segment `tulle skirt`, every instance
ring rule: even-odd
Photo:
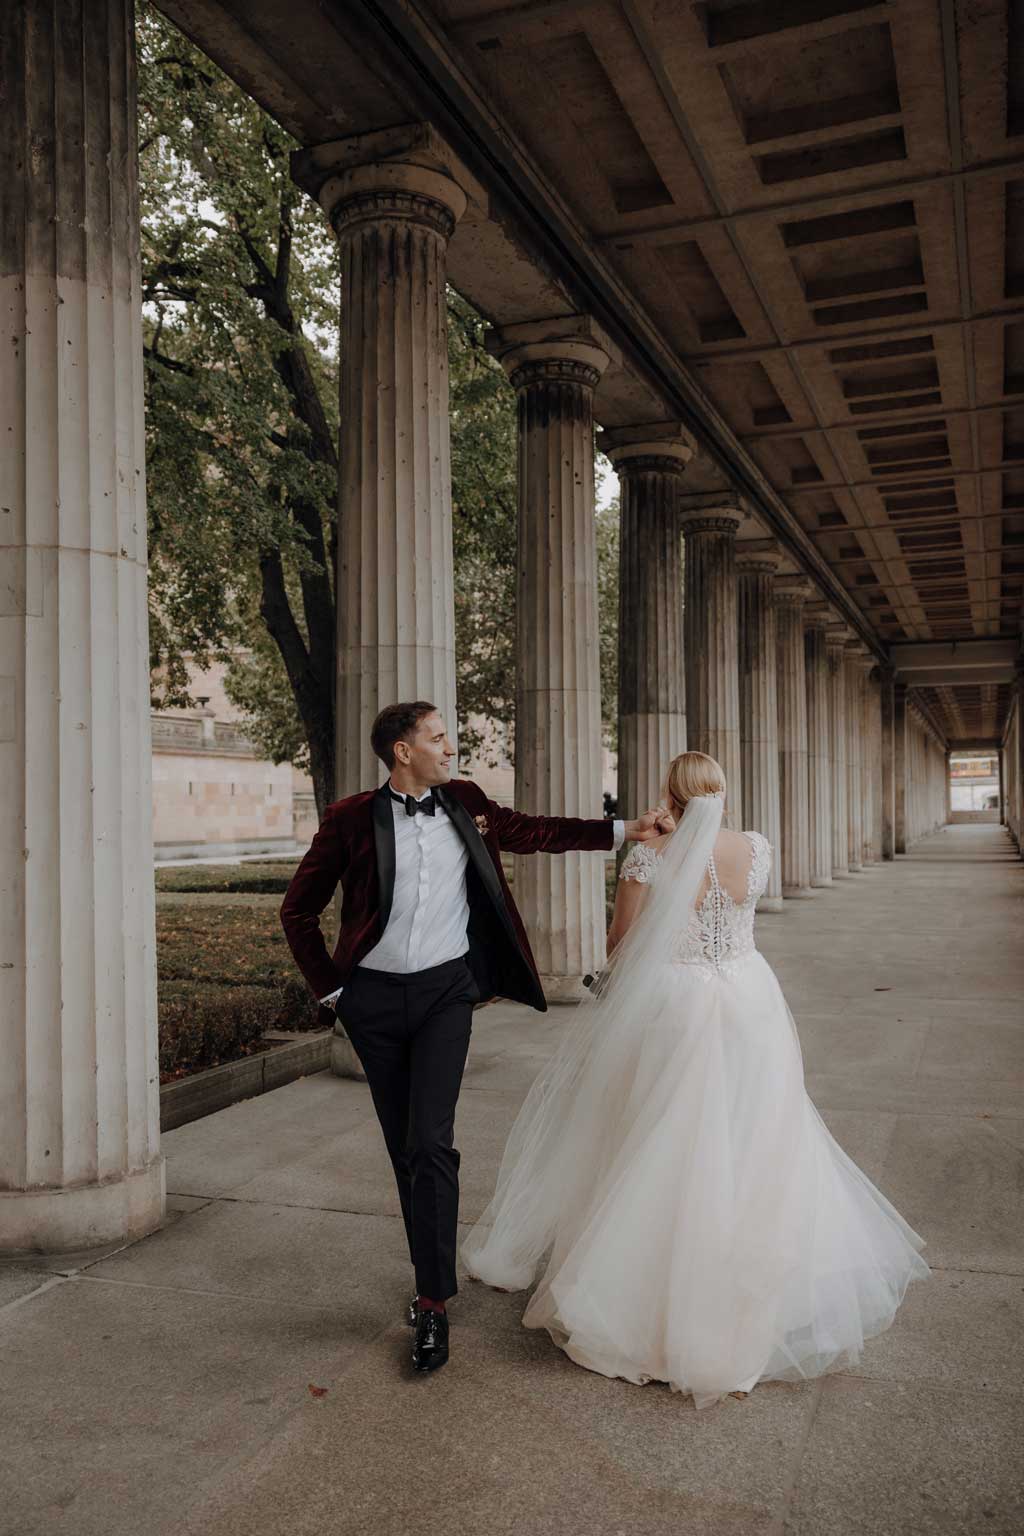
[[[798,1034],[776,976],[756,952],[718,971],[689,963],[655,967],[641,998],[610,1016],[605,1005],[582,1004],[571,1031],[534,1084],[509,1139],[494,1199],[461,1248],[470,1275],[503,1290],[527,1289],[547,1260],[522,1320],[527,1327],[544,1328],[571,1359],[593,1371],[641,1384],[655,1379],[692,1395],[698,1409],[761,1381],[811,1379],[836,1362],[853,1363],[866,1340],[889,1327],[911,1279],[928,1276],[922,1240],[836,1143],[805,1092]]]

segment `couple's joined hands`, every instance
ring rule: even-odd
[[[660,804],[635,820],[625,822],[624,827],[625,841],[650,842],[660,836],[669,834],[675,830],[675,821],[670,811]]]

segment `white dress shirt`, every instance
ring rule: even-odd
[[[422,813],[408,816],[403,797],[391,800],[395,837],[395,879],[391,909],[384,934],[359,964],[364,968],[402,974],[420,972],[467,954],[469,907],[465,875],[468,856],[466,846],[444,808],[436,802],[434,816]],[[613,821],[613,850],[619,849],[624,839],[624,821]],[[340,988],[320,1000],[326,1005],[334,1004],[344,988]]]

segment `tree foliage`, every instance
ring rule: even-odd
[[[320,208],[289,179],[290,136],[147,2],[138,0],[137,18],[153,704],[188,706],[189,665],[225,661],[227,692],[244,714],[250,735],[269,758],[309,767],[321,812],[334,788],[335,591],[338,412],[339,273],[337,243]],[[513,391],[484,346],[485,323],[464,299],[448,293],[457,691],[461,749],[486,760],[512,754],[515,692],[516,416]],[[607,729],[613,730],[617,567],[617,514],[600,514],[598,528],[602,565],[602,673]]]

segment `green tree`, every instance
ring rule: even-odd
[[[151,658],[156,705],[186,705],[189,660],[228,662],[228,691],[247,716],[250,732],[270,757],[309,766],[320,811],[333,793],[339,284],[337,245],[322,212],[289,179],[288,155],[295,142],[152,7],[140,0],[138,14],[141,209],[150,555]],[[511,729],[514,693],[515,491],[514,401],[504,374],[483,349],[483,321],[453,293],[449,298],[458,709],[461,718],[487,716],[500,736]],[[485,751],[497,741],[467,730],[464,745]]]
[[[334,570],[337,415],[336,360],[326,339],[335,332],[338,288],[334,243],[319,210],[289,180],[290,137],[147,4],[138,13],[141,205],[150,541],[152,662],[158,703],[184,702],[187,658],[229,657],[261,625],[274,644],[292,694],[321,808],[333,784]]]
[[[619,571],[619,537],[620,515],[619,499],[617,495],[609,504],[596,513],[596,535],[597,541],[602,723],[604,742],[613,751],[617,749],[618,707]]]

